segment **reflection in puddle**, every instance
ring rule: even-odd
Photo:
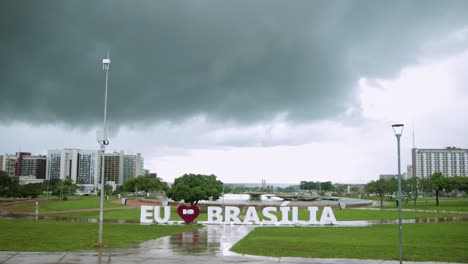
[[[208,225],[199,230],[190,231],[171,236],[148,241],[129,247],[125,250],[139,254],[164,256],[181,255],[201,255],[220,256],[237,255],[229,250],[232,246],[254,229],[252,226],[232,225]]]

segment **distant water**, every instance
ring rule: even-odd
[[[285,200],[272,194],[264,194],[260,196],[260,200],[253,201],[248,199],[251,197],[247,194],[233,194],[229,193],[225,194],[215,201],[211,201],[208,203],[244,204],[264,204],[281,205]],[[312,201],[288,201],[289,206],[302,205],[306,204],[313,206],[337,206],[339,203],[351,205],[351,204],[356,205],[370,205],[370,201],[366,200],[351,198],[339,198],[335,200],[320,199]],[[201,201],[202,204],[205,201]]]
[[[251,197],[247,194],[232,194],[228,193],[230,194],[225,194],[219,198],[216,202],[236,203],[241,202],[245,203],[245,202],[249,201],[249,197]],[[277,197],[273,194],[262,194],[260,197],[260,201],[268,202],[271,201],[283,201],[283,199],[279,197]]]

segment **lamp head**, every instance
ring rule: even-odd
[[[103,70],[108,70],[110,65],[111,61],[109,58],[109,53],[107,53],[107,58],[104,58],[102,61],[103,66]]]
[[[392,126],[395,136],[401,136],[403,131],[404,125],[405,124],[393,124]]]
[[[102,62],[103,66],[103,70],[108,70],[110,65],[110,61],[111,63],[110,59],[105,58],[105,60],[104,58]]]

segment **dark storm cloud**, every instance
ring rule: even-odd
[[[113,125],[159,121],[173,121],[203,114],[211,119],[250,122],[270,119],[281,113],[287,113],[290,121],[321,119],[341,115],[354,101],[356,82],[361,75],[388,76],[396,73],[399,68],[416,60],[420,46],[427,41],[434,40],[468,24],[468,1],[203,1],[172,1],[1,1],[0,6],[0,71],[0,122],[23,121],[33,123],[62,123],[74,126],[84,126],[101,122],[103,109],[104,75],[101,69],[101,60],[109,49],[112,61],[110,74],[108,116]]]

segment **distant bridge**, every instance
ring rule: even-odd
[[[286,193],[273,194],[265,192],[244,192],[250,196],[250,200],[260,200],[261,195],[264,195],[269,198],[274,197],[278,197],[283,199],[286,201],[290,201],[294,200],[299,201],[312,201],[316,200],[320,198],[320,196],[316,195],[315,196],[311,195],[302,195]]]

